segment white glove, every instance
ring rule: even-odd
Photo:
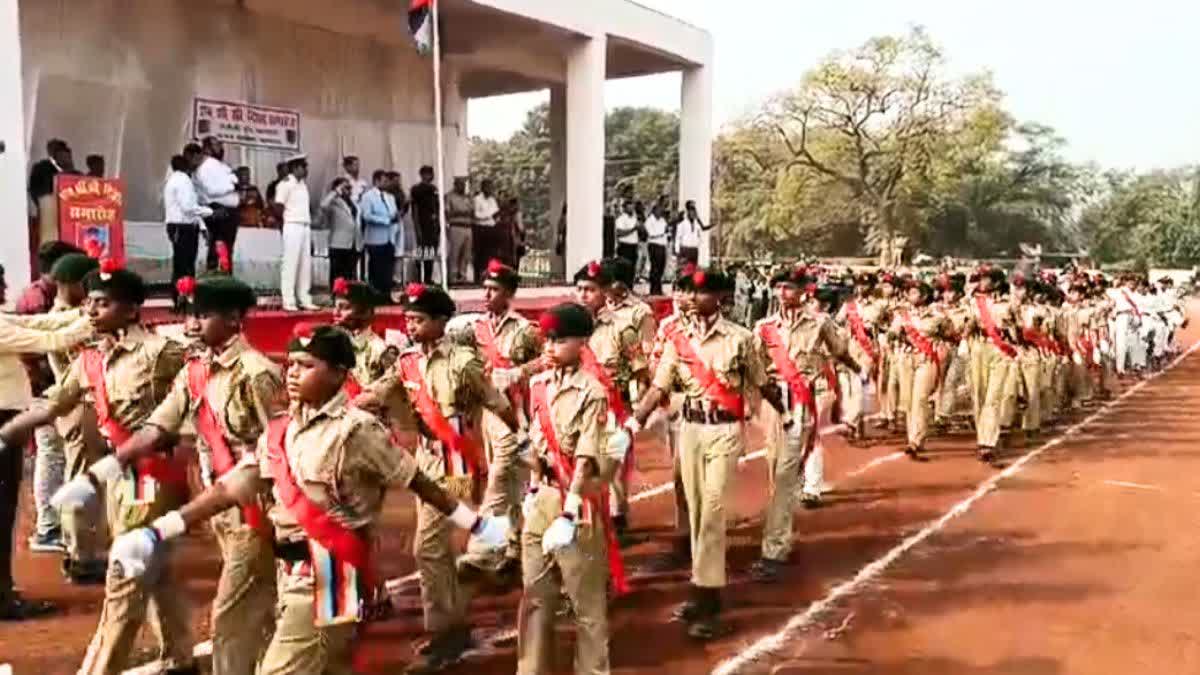
[[[487,549],[498,549],[506,546],[511,524],[509,517],[505,516],[485,516],[480,519],[471,537],[471,543],[477,543]]]
[[[632,444],[632,437],[627,429],[621,428],[610,434],[607,442],[606,453],[609,458],[619,463],[623,462]]]
[[[1099,348],[1102,353],[1110,353],[1110,344],[1106,339],[1102,339],[1099,343]]]
[[[642,426],[633,415],[628,417],[622,427],[632,435],[634,435],[642,430]]]
[[[1092,355],[1093,362],[1098,365],[1102,363],[1102,351],[1098,348],[1094,348]]]
[[[89,474],[101,484],[105,484],[119,477],[122,471],[122,466],[114,455],[108,455],[91,466],[87,471],[61,486],[52,497],[50,503],[54,508],[59,509],[66,505],[79,506],[85,506],[93,502],[97,495]]]
[[[521,368],[512,368],[510,369],[494,369],[492,372],[492,381],[497,390],[503,392],[513,385],[519,383],[521,378]]]
[[[109,559],[112,564],[120,566],[118,573],[127,579],[141,577],[146,573],[159,542],[158,534],[151,528],[143,527],[125,533],[116,538],[111,547]]]
[[[543,535],[542,549],[544,554],[548,555],[569,546],[574,542],[576,526],[575,521],[570,517],[564,514],[556,519]]]
[[[1084,362],[1082,356],[1077,352],[1072,353],[1072,360],[1075,365],[1079,366],[1083,366]]]
[[[538,488],[533,488],[527,492],[522,502],[522,514],[525,519],[529,519],[535,508],[538,492]]]
[[[963,338],[958,345],[957,352],[960,357],[967,357],[969,354],[969,346],[967,340]]]

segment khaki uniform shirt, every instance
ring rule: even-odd
[[[638,375],[647,370],[647,360],[642,348],[640,333],[610,310],[604,307],[595,318],[595,329],[589,341],[589,346],[599,362],[612,378],[616,387],[623,393],[629,393],[629,383],[637,379]]]
[[[0,319],[0,410],[24,410],[33,401],[33,394],[27,371],[20,357],[25,354],[50,354],[64,351],[81,343],[93,334],[91,322],[79,311],[69,311],[27,316],[5,315]]]
[[[854,298],[858,308],[858,312],[868,336],[872,338],[881,334],[886,330],[887,326],[885,319],[885,305],[877,299],[867,298]],[[873,366],[871,359],[854,335],[853,328],[850,323],[848,307],[844,304],[839,310],[835,323],[843,329],[842,334],[846,337],[849,354],[860,367],[869,368]],[[879,350],[878,346],[873,346],[877,359]]]
[[[308,498],[346,528],[356,530],[371,527],[379,519],[387,487],[395,485],[407,487],[417,474],[417,466],[411,455],[391,445],[386,428],[370,413],[350,407],[344,393],[340,392],[319,409],[296,403],[290,409],[291,420],[285,435],[285,447],[290,469],[297,484]],[[301,541],[307,538],[297,520],[280,502],[272,485],[273,504],[268,513],[274,525],[277,540],[283,542]],[[269,453],[267,433],[258,438],[257,459],[261,477],[269,480],[274,479]]]
[[[754,328],[755,346],[764,364],[767,380],[783,381],[761,333],[763,326],[771,325],[775,327],[783,342],[792,361],[811,384],[821,374],[825,364],[832,357],[840,357],[847,354],[848,346],[845,336],[840,332],[832,319],[826,315],[817,316],[807,312],[799,311],[786,314],[778,313],[759,321]]]
[[[365,386],[385,375],[394,363],[399,352],[398,348],[389,344],[371,329],[367,329],[350,334],[355,354],[355,366],[352,371],[353,376],[360,386]]]
[[[538,358],[543,348],[538,330],[534,324],[516,312],[511,310],[499,317],[481,316],[480,321],[490,321],[498,352],[510,360],[513,366],[519,366]]]
[[[750,331],[720,316],[711,327],[706,327],[702,319],[688,323],[686,333],[694,351],[716,378],[731,390],[744,396],[755,395],[767,381],[764,366]],[[654,375],[653,386],[667,392],[675,390],[683,392],[688,401],[713,406],[712,401],[678,352],[673,342],[668,342]]]
[[[911,344],[908,335],[908,329],[910,324],[919,334],[924,336],[934,343],[941,340],[952,331],[952,327],[949,318],[935,307],[928,305],[911,309],[898,311],[893,322],[891,330],[898,341],[905,345],[906,350],[914,353],[918,353],[916,345]],[[904,311],[906,311],[910,322],[904,321]]]
[[[642,347],[643,354],[649,354],[653,348],[657,330],[657,321],[653,310],[650,305],[642,300],[631,295],[627,295],[621,302],[614,304],[610,303],[608,307],[617,317],[619,321],[625,322],[638,333]]]

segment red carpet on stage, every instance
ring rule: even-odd
[[[266,354],[282,354],[297,323],[331,321],[331,314],[329,310],[309,312],[286,312],[276,307],[267,306],[254,310],[247,319],[243,331],[251,344]],[[556,305],[573,299],[569,288],[562,288],[562,292],[534,297],[516,297],[513,302],[513,308],[525,317],[535,319],[544,311]],[[374,329],[382,336],[387,329],[404,331],[403,310],[396,305],[378,309]],[[144,322],[152,326],[182,323],[182,317],[167,308],[154,307],[143,310]],[[659,319],[672,311],[672,300],[665,296],[649,296],[644,298],[652,307]],[[459,312],[482,312],[482,301],[478,299],[469,299],[458,302]]]

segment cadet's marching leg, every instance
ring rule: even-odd
[[[751,570],[752,575],[757,581],[768,582],[775,581],[792,550],[794,497],[801,480],[804,458],[804,451],[810,436],[813,432],[813,421],[805,408],[801,407],[794,412],[794,424],[784,432],[778,443],[768,446],[768,468],[769,494],[766,508],[760,559]]]
[[[274,635],[265,652],[258,675],[295,675],[299,673],[310,673],[324,675],[352,675],[352,651],[357,624],[352,623],[319,627],[314,624],[314,597],[311,578],[290,574],[286,570],[292,563],[281,563],[279,578],[280,593],[276,611],[277,621]]]
[[[212,609],[213,675],[252,675],[273,634],[276,599],[276,573],[274,556],[270,545],[263,534],[241,525],[239,513],[228,512],[214,519],[213,527],[222,555],[222,566]]]
[[[937,386],[938,374],[938,365],[927,358],[914,358],[914,368],[909,399],[909,411],[907,419],[907,452],[913,459],[921,459],[925,441],[928,435],[932,410],[931,398]]]

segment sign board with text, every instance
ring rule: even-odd
[[[101,258],[112,258],[125,262],[124,181],[120,179],[106,179],[77,175],[59,174],[56,178],[56,189],[60,239],[88,251],[96,251]]]
[[[196,97],[193,106],[193,137],[199,140],[213,135],[225,143],[276,150],[298,152],[300,148],[300,113],[297,111],[245,103],[202,98]]]

